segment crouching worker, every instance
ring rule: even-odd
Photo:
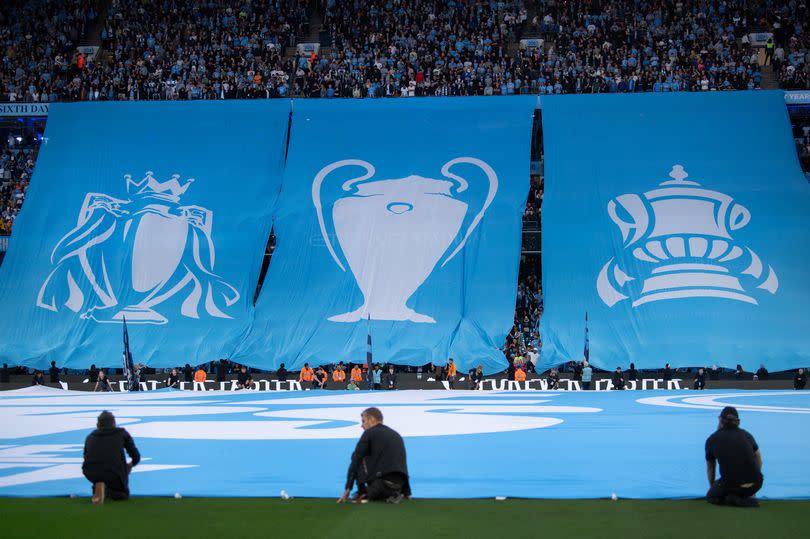
[[[739,427],[740,421],[736,408],[728,406],[720,412],[718,430],[707,439],[706,444],[707,475],[710,487],[706,497],[708,502],[719,505],[730,505],[742,507],[759,507],[755,495],[763,485],[763,476],[761,472],[762,460],[758,445],[752,435]],[[715,468],[719,461],[721,478],[715,481]]]
[[[407,468],[405,447],[402,437],[394,430],[383,424],[383,416],[379,409],[372,407],[363,411],[361,415],[361,425],[364,431],[352,455],[344,492],[337,503],[347,502],[353,485],[357,483],[357,493],[354,501],[385,501],[389,503],[398,503],[405,497],[410,498],[411,493]]]
[[[131,436],[125,429],[116,427],[115,419],[112,413],[108,411],[104,411],[98,416],[97,427],[86,439],[84,449],[84,460],[82,468],[83,474],[93,485],[93,495],[92,500],[94,504],[102,504],[107,496],[114,500],[125,500],[129,498],[128,475],[133,467],[139,463],[140,455]],[[128,464],[124,454],[125,449],[132,460]]]

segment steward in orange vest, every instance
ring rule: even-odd
[[[313,382],[314,377],[314,373],[313,369],[309,367],[308,363],[306,363],[302,369],[299,374],[299,381]]]
[[[362,382],[363,379],[362,372],[359,366],[356,366],[352,368],[351,375],[351,380],[357,383]]]
[[[342,366],[338,365],[332,372],[332,379],[334,382],[341,383],[345,381],[346,376]]]
[[[524,382],[526,379],[526,375],[525,371],[521,368],[517,368],[515,371],[515,381],[520,382]]]

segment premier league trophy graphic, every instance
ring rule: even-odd
[[[460,157],[447,162],[440,170],[445,179],[436,179],[413,175],[402,178],[371,180],[376,171],[370,163],[360,160],[344,160],[333,163],[320,170],[313,183],[312,196],[322,236],[335,263],[345,272],[348,264],[363,295],[363,304],[354,310],[329,317],[333,322],[354,322],[365,319],[407,321],[422,323],[436,323],[432,317],[409,308],[406,303],[442,259],[442,266],[448,262],[462,249],[494,198],[498,188],[498,179],[495,171],[486,163],[473,157]],[[467,180],[451,172],[451,168],[460,164],[472,165],[482,170],[488,181],[487,195],[481,207],[462,232],[462,228],[469,211],[468,204],[456,197],[470,187]],[[330,174],[345,167],[361,167],[366,173],[342,183],[342,191],[349,194],[333,202],[331,214],[325,213],[321,198],[322,185]],[[343,258],[339,256],[327,229],[330,222]]]
[[[169,320],[155,308],[178,293],[185,295],[180,310],[184,317],[199,318],[200,302],[211,317],[231,318],[224,310],[240,298],[238,291],[214,272],[215,252],[212,236],[213,212],[203,207],[180,204],[180,200],[194,180],[189,178],[182,186],[176,173],[166,183],[157,181],[150,170],[139,183],[124,175],[128,198],[122,199],[99,193],[87,193],[80,211],[77,225],[58,242],[51,255],[51,261],[55,266],[42,285],[37,298],[37,306],[54,311],[64,306],[86,319],[119,323],[125,318],[129,324],[165,324]]]
[[[727,195],[701,187],[698,182],[687,180],[688,175],[682,165],[675,165],[670,174],[672,180],[661,182],[660,187],[639,195],[626,193],[608,202],[608,214],[620,230],[625,249],[632,249],[634,273],[621,267],[612,257],[602,268],[597,279],[597,290],[603,302],[610,307],[633,296],[632,307],[656,301],[698,297],[721,298],[757,304],[752,287],[775,294],[779,285],[777,275],[771,266],[764,267],[758,255],[751,249],[735,242],[730,233],[746,226],[751,218],[750,211]]]

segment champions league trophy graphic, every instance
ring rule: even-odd
[[[750,212],[727,195],[703,188],[698,182],[686,180],[688,176],[682,165],[675,165],[669,176],[674,179],[660,183],[661,187],[640,195],[624,194],[607,203],[609,216],[619,228],[626,249],[632,249],[633,267],[638,275],[630,276],[612,257],[602,268],[597,279],[597,290],[602,301],[609,307],[632,296],[632,307],[656,301],[698,297],[722,298],[757,304],[749,289],[755,287],[775,294],[779,284],[775,271],[769,265],[766,272],[758,255],[748,247],[736,245],[729,232],[746,227],[750,220]]]
[[[182,186],[176,173],[166,182],[157,182],[150,170],[140,182],[133,181],[130,175],[125,175],[126,188],[130,198],[122,199],[99,193],[88,193],[80,210],[77,225],[58,242],[51,255],[51,262],[56,266],[47,277],[38,294],[36,305],[55,312],[63,306],[77,313],[82,311],[81,318],[110,323],[119,323],[125,318],[129,324],[165,324],[169,320],[154,308],[179,293],[186,294],[180,309],[183,316],[199,319],[199,308],[201,301],[208,315],[221,318],[232,318],[221,310],[234,304],[240,296],[237,290],[214,273],[215,251],[211,236],[213,212],[203,207],[179,205],[180,199],[194,180],[190,179]]]
[[[362,176],[344,182],[341,189],[349,194],[337,199],[332,206],[331,221],[342,255],[352,272],[364,298],[363,304],[355,310],[329,317],[333,322],[354,322],[366,319],[408,321],[422,323],[436,323],[433,318],[409,308],[406,303],[427,278],[441,258],[443,266],[459,253],[489,207],[498,189],[498,179],[494,170],[485,162],[471,157],[460,157],[447,162],[440,171],[446,179],[435,179],[412,175],[405,178],[370,180],[376,171],[372,165],[362,160],[344,160],[333,163],[320,170],[313,181],[312,196],[322,236],[332,257],[341,270],[346,271],[346,266],[337,253],[327,229],[330,214],[325,215],[321,199],[322,184],[329,174],[344,167],[360,167],[366,170]],[[486,199],[461,235],[460,231],[468,212],[468,204],[456,197],[470,186],[465,179],[449,171],[458,164],[476,165],[486,176],[489,184]],[[455,241],[455,248],[446,254]]]

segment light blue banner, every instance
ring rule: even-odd
[[[544,99],[545,191],[542,219],[544,316],[541,320],[542,364],[549,365],[583,357],[585,312],[589,318],[590,356],[593,364],[611,370],[634,361],[637,368],[661,368],[668,362],[675,366],[741,366],[753,372],[762,364],[774,371],[808,365],[810,358],[810,280],[808,274],[810,239],[810,188],[799,167],[782,92],[696,93],[577,96],[552,96]]]
[[[521,226],[529,182],[529,152],[535,97],[340,101],[295,101],[289,155],[275,223],[278,244],[256,308],[256,319],[250,335],[235,357],[241,362],[275,368],[281,363],[293,369],[309,364],[366,361],[368,329],[372,333],[374,361],[418,365],[433,361],[443,364],[452,357],[463,371],[482,363],[486,372],[502,371],[507,365],[501,349],[513,321],[521,239]]]
[[[271,211],[279,189],[290,102],[242,102],[56,104],[51,107],[45,140],[0,276],[0,361],[43,368],[53,359],[60,367],[121,366],[123,318],[127,319],[133,360],[156,367],[208,361],[231,354],[227,344],[246,332],[264,247],[269,233]]]

